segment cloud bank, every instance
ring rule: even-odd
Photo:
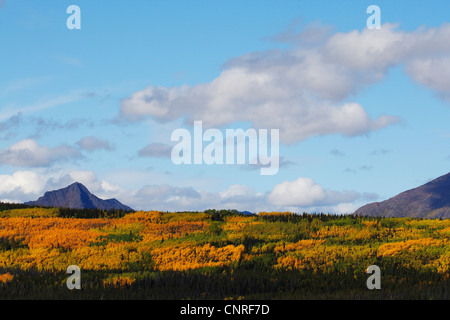
[[[233,209],[256,212],[271,210],[275,211],[314,212],[351,213],[360,206],[360,201],[373,201],[378,197],[373,194],[363,194],[353,191],[340,192],[326,189],[312,179],[301,177],[293,181],[285,181],[274,186],[269,192],[259,193],[245,185],[235,184],[224,190],[217,192],[196,189],[192,187],[182,187],[165,184],[157,185],[145,185],[137,189],[125,189],[118,185],[98,178],[94,171],[79,171],[75,170],[67,173],[38,169],[38,171],[18,171],[9,175],[0,175],[0,201],[23,202],[35,200],[47,191],[63,188],[75,182],[79,182],[83,184],[93,193],[103,199],[115,198],[137,210],[186,211],[192,210],[201,211],[212,208],[219,209]]]

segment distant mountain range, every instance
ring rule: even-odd
[[[414,189],[406,191],[392,198],[382,202],[371,203],[360,208],[353,215],[364,216],[402,217],[425,218],[450,218],[450,173],[433,180],[426,184]]]
[[[65,188],[53,191],[46,192],[45,194],[36,201],[27,202],[24,204],[35,206],[54,207],[78,209],[82,209],[119,210],[133,211],[134,210],[115,199],[103,200],[92,194],[85,186],[80,183],[76,182]]]

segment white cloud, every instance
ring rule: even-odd
[[[137,208],[145,208],[151,210],[174,211],[197,210],[201,207],[202,202],[202,198],[199,192],[190,187],[177,187],[169,185],[147,185],[136,191],[129,192],[129,198],[132,204]]]
[[[354,74],[353,80],[364,80],[364,86],[378,80],[384,75],[388,68],[400,63],[405,57],[408,51],[410,43],[405,43],[405,39],[409,34],[397,30],[398,25],[388,23],[383,25],[381,29],[377,30],[370,30],[366,28],[361,31],[356,30],[346,33],[337,33],[330,37],[327,42],[321,50],[324,59],[333,65],[342,67],[341,73],[349,75]],[[411,40],[415,41],[415,36],[411,34]],[[358,83],[352,83],[352,86],[358,87]]]
[[[130,196],[130,192],[114,184],[103,180],[99,180],[93,171],[71,171],[67,173],[59,171],[49,171],[41,169],[34,171],[17,171],[10,175],[0,175],[0,201],[25,202],[35,200],[46,192],[66,187],[75,182],[79,182],[86,186],[90,191],[102,199],[117,198],[125,204]]]
[[[433,58],[417,59],[413,60],[407,65],[406,69],[409,75],[417,82],[426,87],[436,91],[441,98],[450,101],[450,57],[440,57],[438,58]]]
[[[219,193],[220,197],[224,199],[227,199],[235,197],[250,196],[254,196],[254,192],[252,189],[245,185],[232,185],[226,190]]]
[[[316,212],[316,213],[320,212],[329,213],[348,214],[352,214],[353,213],[363,205],[366,203],[360,204],[362,203],[342,203],[326,208],[325,210],[321,209],[314,211],[310,211],[312,212]]]
[[[250,121],[255,128],[280,128],[280,138],[285,142],[294,143],[315,135],[334,134],[338,133],[348,136],[352,136],[383,128],[398,121],[397,117],[383,116],[373,120],[365,111],[362,106],[356,103],[346,103],[337,105],[327,100],[314,98],[312,91],[321,95],[327,95],[327,86],[330,96],[338,94],[339,86],[345,85],[345,79],[314,79],[310,79],[306,72],[313,78],[320,72],[326,73],[326,70],[314,70],[303,72],[304,83],[295,84],[295,75],[287,76],[287,70],[271,70],[266,73],[253,71],[242,68],[234,68],[225,72],[211,83],[189,88],[161,88],[149,87],[122,101],[121,110],[123,116],[131,120],[136,120],[149,116],[164,121],[168,121],[187,116],[187,122],[192,124],[194,120],[202,120],[205,127],[219,127],[238,121]],[[279,74],[283,74],[285,79],[280,79]],[[309,92],[307,86],[311,87]]]
[[[10,146],[4,150],[0,150],[0,164],[7,164],[12,166],[25,167],[39,167],[48,166],[55,162],[65,160],[80,158],[82,156],[77,149],[66,145],[62,145],[54,147],[41,146],[35,141],[31,139],[25,139],[27,140],[22,140]]]
[[[338,192],[325,189],[310,178],[299,177],[296,181],[285,181],[275,186],[268,197],[268,201],[272,204],[281,207],[297,207],[305,208],[315,206],[320,206],[335,205],[341,203],[353,202],[359,198],[359,194],[355,192]]]
[[[450,24],[444,24],[437,28],[421,28],[413,32],[399,31],[397,25],[386,24],[379,30],[364,30],[332,34],[320,25],[316,33],[313,27],[306,30],[308,34],[320,33],[321,41],[306,41],[307,35],[303,32],[297,37],[290,31],[280,38],[284,41],[291,40],[297,45],[290,49],[259,52],[247,54],[229,61],[220,75],[209,83],[171,88],[150,86],[133,94],[121,102],[121,114],[123,118],[134,121],[150,117],[160,121],[167,121],[184,118],[189,125],[195,120],[202,120],[205,126],[214,127],[224,126],[237,121],[248,121],[256,128],[280,128],[280,139],[288,143],[295,143],[315,135],[340,134],[346,136],[353,136],[381,129],[400,121],[397,117],[385,115],[375,118],[370,117],[360,104],[348,101],[358,92],[384,78],[391,67],[403,65],[413,80],[434,90],[444,97],[450,96],[449,77],[450,63]]]
[[[18,171],[11,175],[0,175],[0,196],[2,200],[9,198],[11,201],[18,202],[25,200],[23,196],[34,196],[38,194],[42,191],[42,189],[45,184],[45,178],[38,174],[34,172],[28,171]]]
[[[136,208],[143,208],[159,210],[176,211],[193,210],[202,211],[209,208],[224,209],[232,209],[255,212],[266,211],[281,211],[290,210],[296,212],[323,212],[348,213],[348,211],[339,211],[360,206],[356,202],[367,196],[352,191],[340,192],[325,189],[311,179],[299,177],[296,181],[286,181],[275,186],[270,192],[258,193],[246,185],[231,185],[228,189],[218,192],[213,192],[201,190],[196,190],[190,187],[181,188],[168,185],[160,185],[144,186],[136,192],[130,193],[129,199]]]

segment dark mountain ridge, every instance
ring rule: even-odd
[[[358,209],[354,214],[360,216],[400,217],[425,218],[450,218],[450,172],[421,186],[404,192],[396,196],[385,201],[368,204]]]
[[[89,209],[112,210],[119,210],[132,211],[134,210],[115,199],[103,200],[92,194],[85,186],[80,183],[76,182],[65,188],[47,192],[36,201],[27,202],[24,204],[35,206],[53,207],[77,209]]]

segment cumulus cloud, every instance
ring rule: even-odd
[[[151,117],[161,122],[184,118],[188,124],[201,119],[205,126],[215,127],[224,126],[237,121],[248,121],[256,128],[280,128],[280,139],[288,143],[295,143],[316,135],[338,134],[349,136],[364,134],[399,122],[398,117],[387,115],[372,118],[359,103],[348,101],[358,92],[384,78],[392,67],[403,65],[407,74],[415,81],[436,91],[441,97],[448,98],[450,94],[450,41],[450,24],[444,24],[436,28],[423,28],[409,32],[399,30],[397,25],[385,23],[380,30],[365,30],[331,34],[330,30],[321,26],[307,28],[296,36],[291,29],[276,38],[282,42],[291,41],[292,48],[250,53],[226,62],[222,73],[210,82],[191,86],[172,87],[150,86],[133,94],[121,102],[121,116],[130,121],[136,121]],[[320,35],[320,41],[311,41],[312,35]]]
[[[171,157],[172,147],[166,144],[158,143],[152,143],[143,148],[143,149],[139,150],[138,155],[141,157],[146,157],[165,158],[169,158]]]
[[[263,207],[266,203],[265,194],[261,193],[257,193],[249,187],[245,185],[240,185],[236,184],[229,187],[228,189],[218,193],[218,195],[220,198],[220,203],[224,206],[228,205],[228,208],[234,208],[244,210],[245,208],[248,210],[255,210],[259,207]]]
[[[89,137],[85,137],[78,141],[77,144],[81,149],[91,152],[98,150],[105,150],[109,151],[113,150],[113,148],[107,140],[104,140],[91,136]]]
[[[380,79],[390,65],[389,63],[365,64],[364,60],[356,64],[351,54],[347,61],[346,52],[341,47],[360,39],[349,39],[338,34],[329,38],[326,44],[318,47],[305,49],[277,50],[248,54],[230,61],[225,66],[225,70],[211,82],[191,87],[187,86],[170,88],[150,86],[122,101],[121,108],[122,116],[130,120],[138,120],[149,116],[164,121],[185,117],[190,121],[201,118],[206,126],[221,126],[237,121],[249,121],[257,128],[281,128],[281,138],[286,142],[298,142],[311,136],[337,133],[349,136],[356,135],[379,129],[396,122],[397,118],[385,115],[375,119],[371,118],[360,104],[344,102],[349,96],[367,85]],[[364,37],[368,38],[366,51],[371,53],[376,45],[382,47],[387,45],[380,41],[373,43],[364,30]],[[338,57],[331,55],[334,49],[339,51]]]
[[[14,144],[3,150],[0,150],[0,164],[5,164],[20,167],[41,167],[48,166],[56,162],[80,158],[82,156],[77,149],[66,145],[62,145],[54,147],[42,146],[32,139],[25,139],[27,140],[22,140]]]
[[[450,102],[450,91],[449,87],[450,79],[450,57],[445,57],[416,59],[412,61],[407,65],[406,69],[409,75],[417,82],[424,86],[436,91],[441,98]]]
[[[137,120],[150,116],[159,120],[168,121],[183,117],[187,117],[186,123],[191,123],[195,120],[201,119],[205,127],[219,127],[238,121],[250,121],[255,128],[271,128],[280,129],[280,138],[285,142],[292,143],[300,141],[312,136],[338,133],[348,136],[352,136],[383,128],[398,121],[396,117],[383,115],[373,121],[360,104],[356,103],[347,103],[340,105],[335,105],[327,100],[318,100],[309,93],[299,89],[315,81],[306,78],[303,84],[295,84],[294,74],[291,75],[292,79],[278,79],[282,73],[286,78],[287,70],[273,71],[266,73],[253,71],[236,67],[225,71],[211,83],[190,88],[186,87],[180,88],[149,87],[122,101],[121,106],[121,114],[129,120]],[[326,94],[325,86],[329,87],[332,96],[342,82],[339,78],[325,83],[316,83],[316,88],[312,88],[322,95]],[[319,71],[311,71],[310,75],[315,78],[312,74]]]
[[[0,175],[0,199],[3,201],[7,200],[15,202],[27,201],[27,197],[31,197],[35,196],[41,192],[42,188],[45,184],[46,180],[42,176],[35,172],[27,171],[19,171],[9,175]]]
[[[340,203],[346,203],[353,202],[359,198],[359,194],[351,191],[347,192],[340,192],[324,189],[321,185],[316,183],[313,179],[300,177],[294,181],[285,181],[275,186],[268,196],[269,202],[280,207],[306,207],[317,206],[334,205]]]

